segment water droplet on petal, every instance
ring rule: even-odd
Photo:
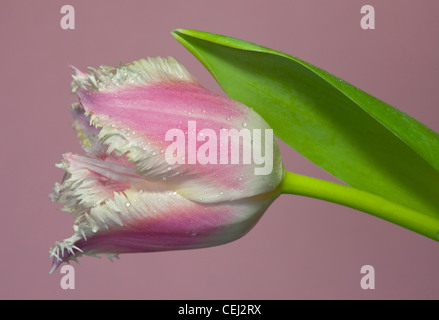
[[[244,121],[242,124],[243,127],[246,127],[247,125],[246,121],[245,123]]]

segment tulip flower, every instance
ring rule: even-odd
[[[63,181],[55,186],[52,199],[64,204],[64,209],[75,218],[73,236],[56,244],[49,252],[53,258],[52,273],[60,264],[84,255],[106,254],[110,259],[122,253],[147,252],[199,248],[223,244],[239,238],[250,230],[274,200],[281,194],[301,195],[335,203],[368,213],[438,241],[439,233],[439,134],[402,112],[321,69],[283,53],[233,38],[194,30],[178,29],[172,34],[207,67],[227,94],[239,102],[212,93],[204,88],[174,58],[141,60],[115,68],[103,66],[86,74],[76,69],[72,86],[80,101],[72,106],[75,127],[86,154],[64,154],[62,162],[57,166],[65,171]],[[271,129],[288,145],[345,183],[341,184],[295,174],[284,169],[279,149]]]
[[[83,155],[66,153],[58,167],[66,171],[62,182],[54,187],[53,200],[64,204],[64,209],[75,218],[73,236],[55,244],[50,253],[53,258],[52,273],[60,264],[84,255],[106,254],[110,259],[121,254],[198,248],[219,245],[232,241],[246,234],[280,193],[278,189],[284,174],[279,148],[272,134],[263,136],[263,132],[271,133],[270,127],[254,110],[240,103],[213,93],[203,88],[175,58],[149,58],[114,68],[105,66],[83,73],[74,67],[72,90],[80,100],[72,106],[75,127],[85,152]]]

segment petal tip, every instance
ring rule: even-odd
[[[62,261],[61,261],[55,257],[54,257],[52,261],[52,266],[50,272],[49,270],[49,275],[52,275],[58,268],[62,263]]]

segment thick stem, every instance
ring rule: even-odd
[[[438,242],[439,220],[398,204],[376,195],[354,188],[315,178],[304,176],[289,172],[287,172],[281,186],[281,192],[285,193],[305,196],[319,199],[335,203],[365,212],[416,232],[432,239]]]

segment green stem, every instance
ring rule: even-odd
[[[315,198],[335,203],[365,212],[416,232],[432,239],[438,242],[439,220],[398,204],[376,195],[351,187],[323,180],[287,172],[285,177],[281,185],[281,193],[300,195]]]

